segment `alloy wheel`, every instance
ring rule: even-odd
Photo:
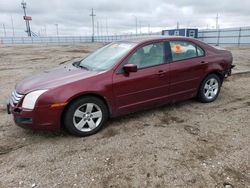
[[[203,91],[205,97],[210,100],[214,98],[214,96],[215,98],[219,90],[219,85],[218,81],[214,78],[211,78],[207,80],[204,86]]]
[[[73,118],[73,123],[76,128],[80,131],[84,132],[88,132],[91,131],[99,126],[102,120],[103,114],[100,107],[97,105],[93,103],[86,103],[77,108],[74,113]]]

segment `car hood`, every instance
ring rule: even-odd
[[[16,90],[18,93],[25,94],[35,90],[45,89],[49,89],[57,87],[71,83],[79,80],[88,78],[96,75],[100,72],[91,71],[79,68],[76,67],[71,64],[67,64],[69,65],[60,66],[56,68],[37,74],[34,75],[23,80],[16,85]]]

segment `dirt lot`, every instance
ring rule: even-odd
[[[77,138],[63,132],[59,133],[48,133],[25,130],[14,125],[12,116],[6,114],[4,105],[6,98],[13,89],[16,82],[25,77],[69,61],[83,57],[101,45],[47,46],[30,46],[0,46],[0,53],[0,143],[0,187],[223,187],[230,184],[236,187],[250,187],[250,80],[250,73],[235,74],[224,83],[220,96],[213,104],[202,104],[193,100],[133,114],[110,120],[105,128],[96,135],[84,138]],[[250,49],[231,49],[234,55],[234,61],[237,66],[237,72],[250,70]]]

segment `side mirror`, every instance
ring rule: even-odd
[[[136,72],[137,72],[137,65],[133,64],[126,64],[126,66],[125,64],[123,68],[125,72],[125,73]]]

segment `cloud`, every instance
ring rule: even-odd
[[[176,0],[171,2],[163,0],[146,1],[144,0],[128,0],[124,1],[118,0],[62,0],[26,0],[27,4],[27,14],[32,16],[31,27],[33,32],[44,34],[46,29],[47,35],[56,35],[56,29],[55,24],[59,24],[59,31],[61,35],[91,35],[91,18],[89,15],[93,7],[96,15],[95,20],[100,26],[99,33],[106,34],[106,24],[108,27],[108,32],[112,34],[128,33],[135,32],[136,19],[137,19],[138,31],[147,32],[149,26],[151,31],[159,31],[164,28],[175,28],[178,21],[182,27],[197,27],[202,28],[215,26],[215,17],[218,12],[220,27],[246,26],[250,18],[249,12],[250,2],[245,0],[241,2],[234,0],[222,0],[219,2],[215,0],[206,1],[194,0],[185,1],[183,0]],[[22,18],[23,12],[21,5],[21,0],[1,0],[0,5],[0,37],[3,33],[2,25],[3,23],[8,34],[12,34],[11,16],[12,16],[15,30],[18,35],[24,35],[25,24]]]

